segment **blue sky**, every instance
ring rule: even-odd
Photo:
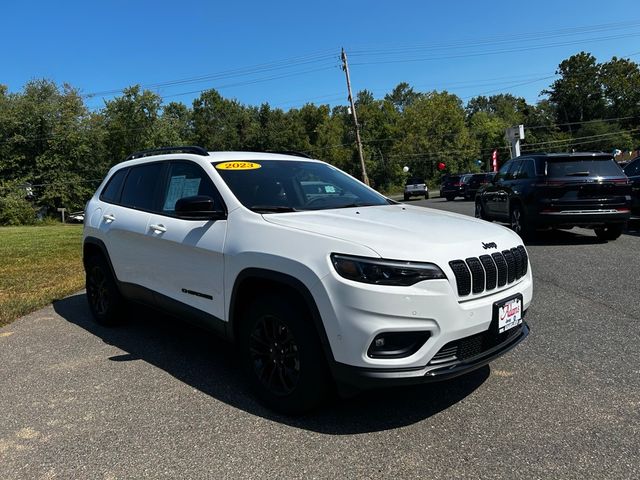
[[[404,80],[420,91],[447,89],[465,100],[475,95],[511,92],[535,103],[541,90],[549,85],[559,61],[582,50],[590,51],[601,61],[631,54],[635,62],[640,61],[640,11],[637,0],[585,1],[409,1],[250,1],[225,2],[184,0],[179,2],[155,1],[8,1],[2,7],[0,84],[8,85],[10,91],[19,91],[30,78],[49,78],[59,83],[68,82],[86,94],[99,93],[86,99],[89,106],[98,108],[117,90],[132,84],[148,86],[169,101],[181,101],[189,105],[200,89],[217,88],[225,96],[251,105],[265,102],[286,109],[312,101],[316,103],[345,104],[345,77],[339,66],[340,47],[345,47],[351,66],[353,89],[369,89],[379,98]]]

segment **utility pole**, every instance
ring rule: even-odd
[[[363,151],[356,111],[352,94],[349,70],[348,65],[346,51],[342,47],[341,55],[342,63],[342,67],[345,72],[348,91],[348,99],[349,99],[352,116],[355,128],[356,138],[362,173],[362,177],[363,181],[366,185],[370,185],[364,160]]]

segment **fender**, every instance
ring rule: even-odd
[[[294,277],[280,272],[259,268],[246,268],[239,273],[235,280],[230,300],[229,311],[229,324],[228,333],[231,340],[234,340],[237,305],[237,294],[243,282],[249,279],[257,279],[269,281],[282,284],[293,289],[299,293],[312,316],[313,322],[324,352],[327,359],[331,365],[335,362],[324,326],[323,322],[314,298],[304,283]]]

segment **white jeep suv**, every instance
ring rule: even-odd
[[[176,147],[136,153],[112,168],[86,207],[83,245],[87,295],[93,316],[103,324],[113,324],[123,317],[128,300],[142,302],[210,328],[237,344],[244,368],[260,399],[273,408],[288,412],[301,412],[317,405],[333,385],[343,390],[433,381],[463,374],[479,367],[510,350],[527,336],[529,329],[523,319],[532,297],[532,278],[527,253],[519,236],[506,228],[473,218],[394,202],[327,163],[294,155],[241,152],[208,152],[198,147]]]

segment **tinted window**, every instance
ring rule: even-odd
[[[245,169],[225,169],[221,164],[216,164],[217,171],[241,203],[249,208],[259,212],[277,212],[285,209],[304,210],[317,210],[357,206],[388,205],[386,198],[363,185],[352,177],[325,163],[305,161],[292,161],[263,160],[251,162],[259,168]],[[220,162],[226,165],[234,162]]]
[[[547,173],[549,177],[562,177],[613,176],[621,176],[623,173],[619,167],[612,158],[577,157],[563,157],[551,160],[547,160]]]
[[[102,192],[100,198],[102,200],[111,203],[118,203],[120,195],[122,185],[128,169],[124,168],[126,169],[121,169],[114,173],[107,183]]]
[[[529,179],[535,177],[535,167],[533,161],[528,159],[521,161],[519,169],[515,173],[515,179]]]
[[[508,179],[508,175],[509,171],[514,165],[515,162],[511,161],[509,161],[502,166],[498,172],[496,178],[496,180],[503,180]]]
[[[192,196],[201,195],[210,197],[219,203],[219,196],[211,180],[208,176],[198,165],[191,162],[171,162],[168,179],[162,199],[161,208],[164,213],[171,213],[175,211],[175,204],[179,199]]]
[[[157,162],[138,166],[131,167],[122,192],[121,205],[144,210],[153,210],[155,206],[156,191],[161,179],[161,171],[164,164]]]
[[[626,166],[624,170],[625,174],[629,177],[635,176],[639,176],[640,174],[640,159],[637,159]]]
[[[424,184],[424,179],[422,179],[417,177],[413,177],[408,179],[407,178],[406,185],[413,185],[420,184]]]

